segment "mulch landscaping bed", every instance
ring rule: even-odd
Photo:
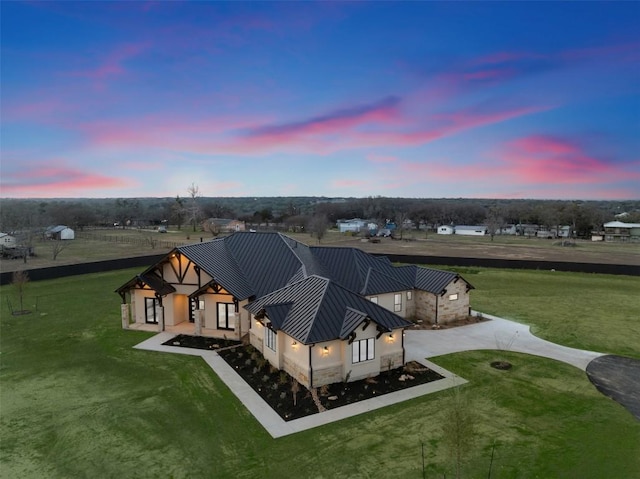
[[[317,388],[317,402],[313,399],[311,391],[296,382],[286,373],[273,368],[253,346],[242,344],[236,341],[213,338],[183,335],[179,335],[163,343],[164,345],[209,350],[215,350],[262,398],[281,417],[286,421],[300,418],[318,413],[320,409],[331,409],[438,380],[444,378],[440,374],[416,362],[409,363],[402,368],[383,372],[376,377],[345,383],[337,383]]]
[[[180,334],[169,340],[163,343],[162,345],[183,347],[197,349],[212,350],[216,350],[233,346],[237,346],[241,344],[240,342],[226,339],[215,338]]]

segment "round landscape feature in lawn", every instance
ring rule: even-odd
[[[496,369],[504,370],[508,370],[512,368],[512,364],[506,361],[494,361],[490,363],[490,366]]]

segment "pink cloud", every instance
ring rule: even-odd
[[[149,47],[149,43],[143,43],[122,45],[116,48],[105,57],[101,64],[92,69],[71,71],[66,75],[77,77],[87,78],[98,82],[103,81],[110,77],[119,76],[127,72],[123,64],[128,60],[139,55]],[[101,82],[96,85],[101,85]]]
[[[290,123],[267,125],[248,130],[243,136],[250,138],[266,138],[282,136],[291,138],[298,136],[328,133],[336,133],[343,129],[356,127],[369,123],[380,123],[391,122],[398,118],[398,111],[399,97],[387,97],[380,101],[372,104],[355,106],[333,111],[326,114]]]
[[[3,173],[1,185],[3,196],[8,195],[18,197],[41,197],[72,196],[96,190],[106,190],[133,186],[135,182],[124,179],[90,172],[67,166],[54,166],[50,164],[42,164],[40,165],[30,165],[28,169],[25,168],[11,173]]]
[[[507,169],[507,174],[517,181],[528,183],[565,184],[580,183],[600,183],[607,180],[620,180],[629,179],[625,170],[619,165],[607,162],[591,156],[578,145],[567,140],[558,138],[540,135],[535,135],[511,141],[500,156]]]

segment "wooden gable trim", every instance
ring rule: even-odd
[[[167,261],[177,279],[178,279],[178,283],[183,284],[190,267],[193,267],[196,274],[198,278],[198,286],[200,286],[200,269],[197,265],[187,258],[178,251],[169,255]],[[177,267],[171,259],[176,257],[177,263]],[[186,258],[186,265],[185,262],[185,258]]]

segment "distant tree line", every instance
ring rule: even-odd
[[[381,224],[393,220],[401,229],[408,219],[416,228],[419,224],[433,229],[440,225],[487,225],[490,232],[510,224],[532,224],[551,229],[564,225],[571,226],[574,236],[587,237],[595,230],[600,230],[604,222],[611,221],[623,212],[628,214],[618,219],[627,222],[640,222],[640,201],[566,201],[544,200],[464,199],[420,199],[377,197],[359,198],[293,197],[247,197],[223,198],[201,197],[197,185],[192,185],[184,197],[161,198],[71,199],[0,199],[0,232],[28,231],[53,225],[62,224],[81,231],[84,227],[153,227],[168,223],[178,228],[197,227],[207,218],[223,218],[238,219],[248,224],[269,228],[277,227],[291,231],[319,231],[334,224],[341,219],[356,218],[369,219]]]

